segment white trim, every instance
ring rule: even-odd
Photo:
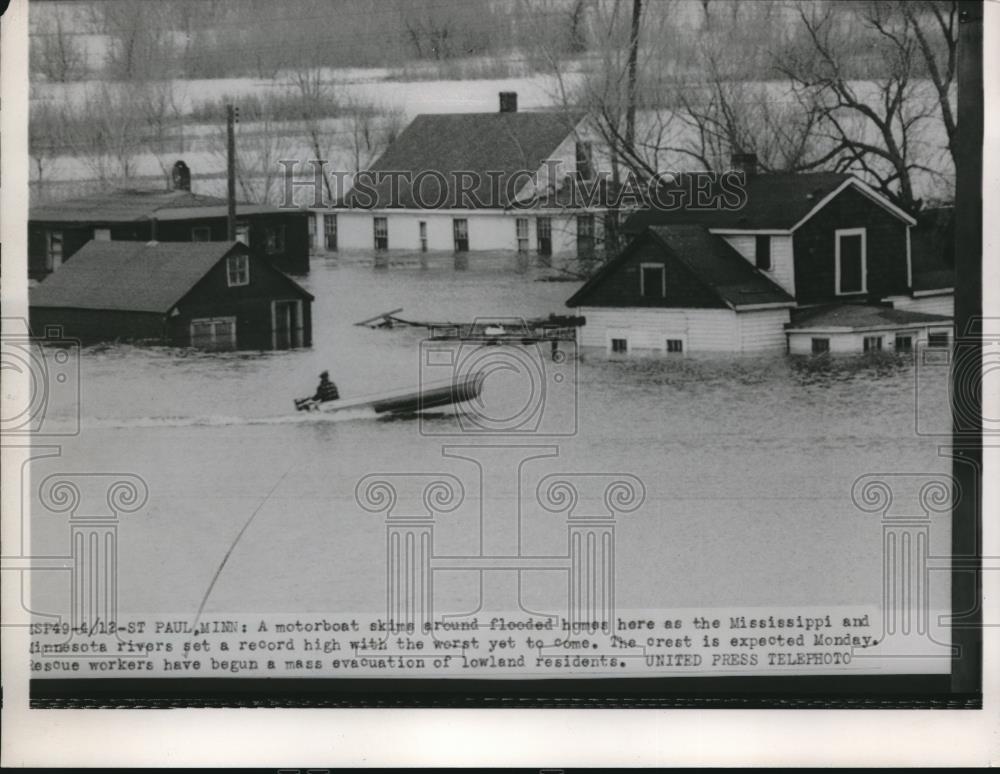
[[[922,297],[941,296],[954,294],[954,287],[949,287],[947,288],[942,288],[912,292],[912,296],[915,298]]]
[[[912,292],[913,282],[912,262],[911,251],[911,227],[908,226],[906,230],[906,247],[907,269],[907,286]]]
[[[756,304],[738,305],[730,305],[731,309],[738,312],[774,309],[787,308],[796,308],[796,304],[793,300],[786,302],[776,302]]]
[[[801,220],[791,227],[790,231],[795,231],[810,219],[833,199],[849,186],[855,186],[863,194],[867,196],[885,209],[911,226],[916,225],[916,220],[911,216],[893,204],[883,196],[859,179],[852,176],[846,180],[839,186],[820,200]]]
[[[645,268],[659,268],[661,276],[661,298],[666,298],[666,280],[665,263],[661,262],[644,262],[640,264],[640,297],[645,299],[644,272]]]
[[[278,304],[295,304],[295,318],[292,322],[297,322],[297,325],[291,325],[288,330],[290,349],[302,348],[304,339],[304,325],[302,303],[302,299],[276,299],[271,301],[271,350],[277,350],[277,316],[276,312]]]
[[[191,318],[189,325],[189,337],[191,346],[194,346],[194,328],[195,324],[199,323],[203,324],[208,323],[231,323],[230,332],[231,330],[230,342],[232,350],[237,348],[237,316],[218,316],[220,317],[196,318]],[[213,324],[212,331],[212,343],[216,343],[216,331]]]
[[[226,271],[227,287],[244,287],[250,284],[250,262],[249,255],[245,253],[238,253],[226,256]],[[235,283],[232,279],[233,273],[229,264],[235,259],[242,259],[245,267],[245,281]],[[239,267],[237,267],[237,274],[239,274]]]
[[[867,293],[867,228],[834,229],[835,247],[835,296],[848,296],[859,295]],[[842,292],[841,287],[841,236],[861,236],[861,290]]]

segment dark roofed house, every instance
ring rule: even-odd
[[[190,182],[182,176],[174,176],[177,188],[162,190],[118,190],[31,208],[29,215],[29,276],[33,279],[42,279],[68,261],[89,241],[130,241],[193,242],[226,240],[228,207],[225,199],[193,193],[185,188]],[[237,203],[237,238],[279,268],[292,274],[307,274],[309,269],[308,220],[305,212],[251,203]]]
[[[922,210],[919,214],[911,235],[912,287],[911,293],[889,298],[895,307],[953,316],[954,312],[955,263],[954,256],[955,244],[954,207],[941,207]]]
[[[43,332],[51,326],[61,327],[63,335],[87,342],[114,340],[140,341],[208,349],[284,349],[311,345],[311,294],[241,242],[172,243],[123,241],[119,242],[90,241],[65,266],[29,290],[29,316],[33,331]]]
[[[918,221],[859,179],[843,173],[759,174],[751,170],[742,177],[679,175],[665,182],[654,197],[659,205],[631,214],[622,230],[634,241],[567,302],[588,322],[580,332],[580,343],[612,351],[752,351],[787,348],[793,320],[790,310],[849,306],[942,314],[946,310],[926,307],[921,282],[941,283],[941,279],[912,259],[910,230]],[[862,338],[853,337],[844,345],[862,347]],[[915,320],[897,321],[902,331]],[[856,312],[848,317],[861,324]]]
[[[313,210],[315,246],[323,250],[386,250],[464,252],[505,250],[548,256],[592,255],[600,242],[605,209],[600,202],[570,202],[551,196],[573,179],[591,179],[606,160],[598,135],[589,129],[584,114],[570,111],[518,111],[516,93],[503,92],[498,113],[419,114],[380,157],[356,179],[353,188],[332,210]]]

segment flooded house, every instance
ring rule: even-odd
[[[173,188],[156,190],[123,189],[32,207],[29,213],[29,278],[39,280],[56,271],[90,241],[120,241],[199,242],[224,241],[228,238],[227,199],[192,193],[190,171],[183,161],[174,165]],[[288,273],[302,275],[309,272],[309,244],[307,214],[296,209],[283,209],[267,205],[237,202],[236,238],[263,256],[276,267]]]
[[[654,352],[677,354],[688,352],[861,352],[868,348],[906,350],[928,340],[938,345],[951,322],[948,301],[953,281],[946,273],[914,270],[910,232],[918,221],[858,178],[840,173],[758,174],[753,155],[734,156],[734,166],[745,173],[745,200],[740,207],[702,206],[690,201],[669,209],[648,209],[632,214],[623,228],[632,241],[566,302],[588,322],[578,333],[579,345],[615,353]],[[672,182],[683,190],[683,175]]]
[[[205,242],[195,243],[92,240],[79,249],[70,261],[29,291],[29,318],[32,331],[40,335],[52,327],[60,327],[62,335],[87,343],[118,340],[153,343],[210,350],[257,349],[286,349],[311,346],[311,295],[264,258],[241,242]]]
[[[601,243],[607,210],[598,196],[566,195],[566,191],[596,177],[605,156],[583,113],[560,111],[519,111],[516,92],[500,92],[497,113],[419,114],[369,169],[355,180],[353,187],[334,208],[312,210],[314,247],[320,251],[357,250],[428,252],[510,251],[543,257],[591,257]]]

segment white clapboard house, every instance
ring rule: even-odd
[[[910,232],[917,220],[854,176],[839,173],[759,174],[751,156],[739,159],[745,175],[746,204],[736,209],[681,206],[670,209],[648,209],[631,215],[624,228],[631,241],[568,300],[567,305],[587,320],[578,333],[579,345],[613,353],[764,352],[855,352],[898,349],[904,352],[923,344],[948,346],[952,320],[952,272],[926,262],[913,266]],[[682,177],[674,182],[683,190]]]
[[[562,111],[518,111],[516,92],[502,92],[497,113],[419,114],[334,207],[312,210],[314,249],[320,252],[367,251],[448,252],[509,251],[548,257],[591,257],[601,244],[606,210],[599,202],[566,192],[596,176],[603,154],[582,113]]]

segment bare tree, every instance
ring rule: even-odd
[[[291,143],[287,130],[275,117],[267,105],[252,102],[240,109],[236,135],[236,178],[243,199],[258,203],[269,203],[276,194],[281,172],[280,160],[288,157]],[[227,133],[225,124],[221,124],[212,138],[211,145],[214,154],[225,161],[227,154]]]
[[[353,174],[368,168],[396,138],[403,127],[404,115],[400,109],[389,109],[355,98],[350,98],[344,102],[343,109],[344,132],[346,140],[346,147],[349,154]]]
[[[64,110],[49,99],[32,99],[30,103],[29,128],[29,154],[35,166],[36,192],[40,198],[44,198],[46,177],[53,172],[52,161],[63,152],[65,119]]]
[[[78,107],[65,109],[64,128],[67,147],[83,161],[97,179],[103,182],[128,180],[134,176],[136,169],[136,158],[141,149],[142,120],[137,109],[138,99],[134,85],[115,85],[102,83],[89,93],[87,99]]]
[[[106,59],[106,64],[109,76],[115,79],[127,81],[164,77],[172,52],[167,33],[167,21],[169,16],[159,4],[134,0],[104,0],[91,6],[92,22],[98,30],[107,36],[109,41]]]
[[[823,107],[819,135],[829,149],[813,163],[854,171],[871,181],[879,191],[904,208],[915,212],[922,205],[915,192],[914,177],[920,173],[941,177],[941,168],[929,166],[932,154],[928,131],[939,115],[944,118],[949,149],[954,152],[954,121],[949,93],[955,69],[953,60],[932,79],[933,93],[929,93],[928,83],[919,76],[937,65],[936,55],[922,26],[925,14],[891,3],[860,3],[836,9],[829,5],[820,10],[806,4],[799,5],[798,15],[805,40],[782,57],[779,66],[801,95],[810,95]],[[953,19],[949,22],[939,5],[929,7],[947,38],[953,31]],[[858,71],[858,41],[866,43],[868,71]]]
[[[66,82],[79,78],[86,69],[85,51],[77,44],[74,34],[65,28],[61,14],[56,10],[48,21],[41,25],[41,29],[31,35],[30,48],[31,67],[32,73],[39,73],[45,76],[49,81]]]

